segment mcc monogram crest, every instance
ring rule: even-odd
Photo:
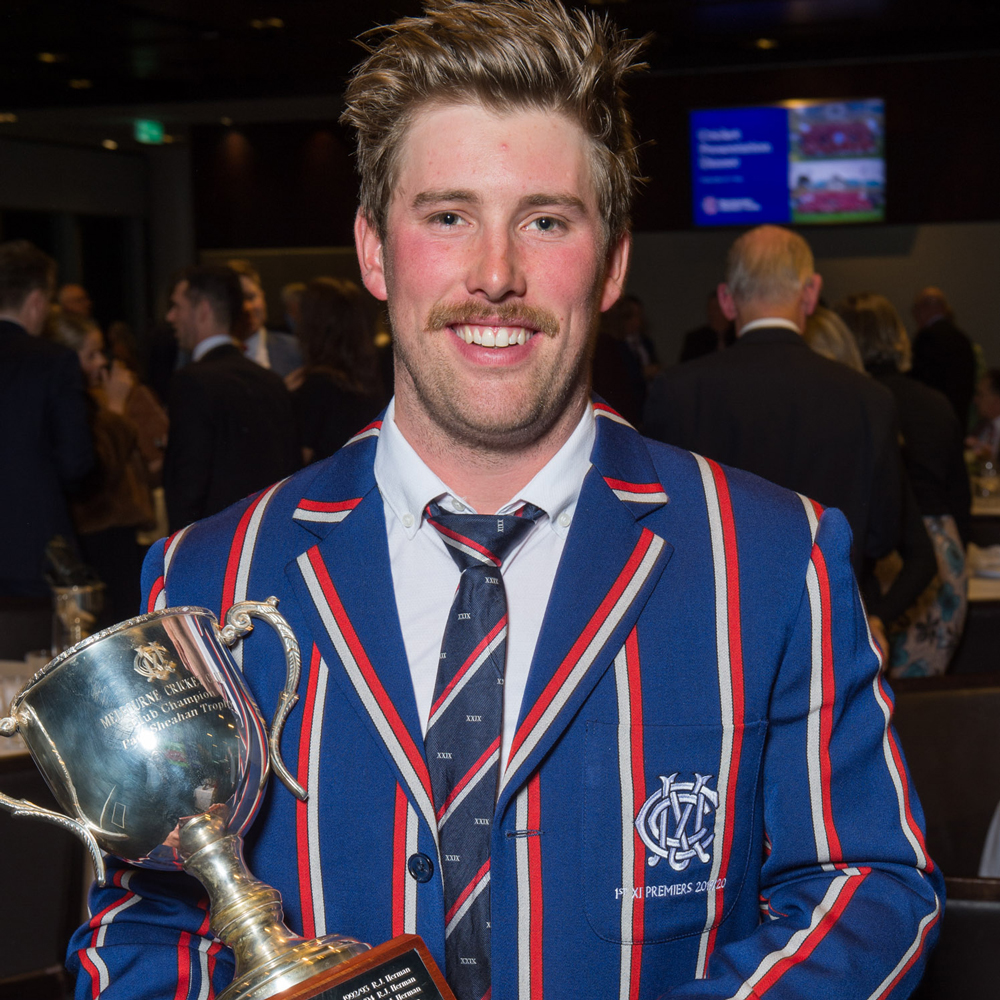
[[[708,782],[713,776],[695,772],[693,781],[677,781],[679,771],[667,776],[660,776],[661,787],[651,794],[642,806],[635,821],[635,827],[642,841],[652,854],[646,861],[650,867],[656,866],[661,858],[666,859],[673,871],[684,871],[695,857],[703,864],[711,860],[710,848],[714,840],[713,825],[704,821],[718,806],[718,792],[708,787]]]

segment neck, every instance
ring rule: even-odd
[[[758,320],[772,318],[778,318],[790,321],[796,326],[801,334],[804,327],[806,318],[804,309],[799,304],[749,303],[738,310],[736,320],[736,331],[741,330],[747,325]]]
[[[432,420],[422,407],[410,407],[397,386],[395,421],[397,427],[425,464],[459,497],[479,513],[492,514],[517,495],[552,458],[570,437],[582,417],[589,400],[589,388],[576,394],[551,426],[528,445],[514,448],[492,447],[488,444],[457,439]]]

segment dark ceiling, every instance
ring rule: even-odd
[[[5,0],[0,7],[0,113],[44,108],[337,95],[360,51],[350,40],[368,27],[419,11],[419,2],[404,0],[135,0]],[[1000,49],[1000,2],[996,0],[609,0],[589,3],[577,0],[577,5],[604,10],[633,33],[655,33],[648,57],[654,74],[704,72],[712,69],[975,53]]]

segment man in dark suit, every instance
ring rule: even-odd
[[[72,540],[72,530],[64,494],[90,470],[93,457],[80,364],[74,351],[38,337],[47,317],[55,281],[55,261],[26,241],[0,243],[0,427],[0,483],[0,596],[47,597],[49,590],[44,578],[45,546],[55,534]]]
[[[244,320],[242,289],[237,274],[227,267],[195,267],[188,270],[173,291],[167,319],[175,328],[181,349],[192,351],[192,362],[174,375],[169,392],[170,432],[164,467],[164,486],[171,531],[214,513],[292,472],[298,465],[293,415],[289,395],[280,377],[248,360],[233,335]]]
[[[963,430],[969,426],[971,405],[976,384],[976,361],[973,345],[968,336],[955,325],[953,312],[943,292],[937,287],[926,287],[918,295],[913,306],[913,313],[918,329],[912,343],[911,377],[944,393],[948,398]]]
[[[725,283],[717,289],[722,310],[736,325],[737,339],[732,348],[672,368],[653,384],[646,410],[645,431],[651,436],[749,471],[844,512],[854,534],[853,562],[858,571],[865,557],[878,558],[895,548],[900,530],[900,464],[895,406],[891,394],[871,379],[811,351],[801,336],[807,317],[815,310],[822,284],[807,243],[798,235],[776,226],[760,226],[737,239],[729,253]]]
[[[248,324],[244,347],[247,357],[262,367],[267,368],[284,377],[302,366],[303,359],[297,338],[291,334],[270,330],[266,327],[267,306],[259,273],[246,259],[233,259],[226,263],[238,274],[242,289],[244,306],[247,316]]]

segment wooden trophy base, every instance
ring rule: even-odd
[[[421,937],[410,934],[397,937],[273,996],[272,1000],[456,1000]]]

